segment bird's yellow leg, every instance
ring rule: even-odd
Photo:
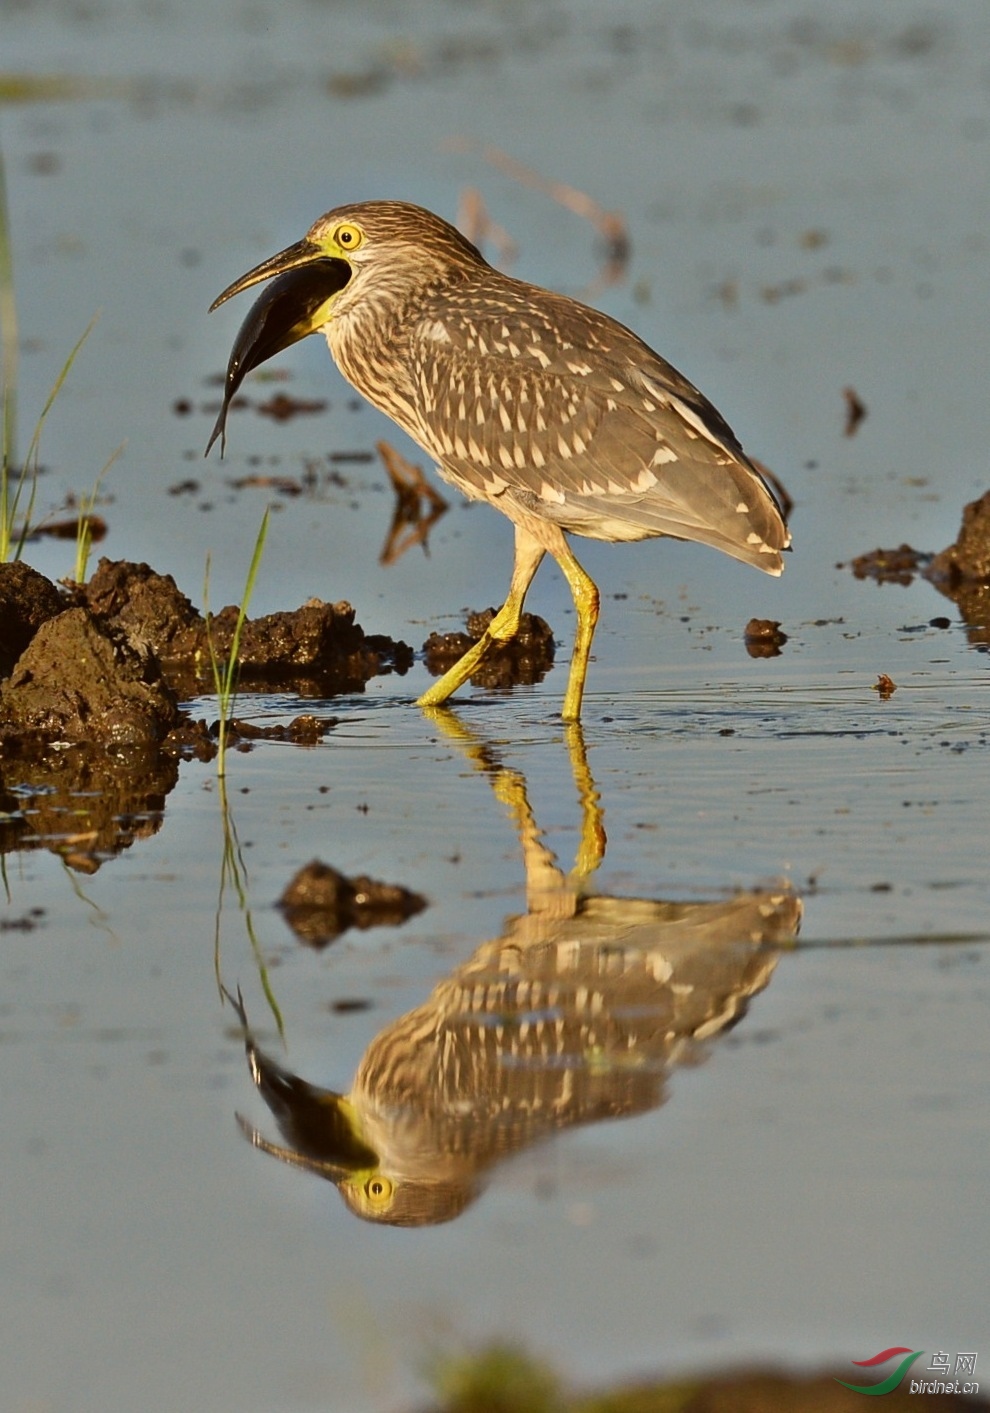
[[[577,625],[567,688],[562,713],[563,721],[574,722],[579,721],[591,646],[599,614],[599,592],[596,585],[583,569],[566,544],[552,552],[568,581],[576,609]]]
[[[515,530],[515,558],[508,596],[481,638],[437,681],[418,699],[418,706],[426,708],[442,704],[471,677],[492,647],[497,643],[510,641],[518,632],[523,606],[528,588],[545,553],[545,549],[518,524]]]

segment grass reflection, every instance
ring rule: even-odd
[[[223,843],[220,876],[214,924],[214,970],[221,998],[232,999],[223,981],[221,964],[222,952],[221,943],[225,896],[229,889],[234,892],[257,969],[260,985],[280,1035],[284,1038],[283,1019],[270,980],[269,972],[255,926],[249,899],[248,874],[229,799],[225,774],[219,773],[218,783]]]

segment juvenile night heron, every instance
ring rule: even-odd
[[[359,392],[400,426],[437,464],[440,475],[470,498],[494,504],[514,523],[515,558],[508,596],[482,638],[419,699],[422,707],[442,704],[470,677],[493,644],[510,640],[518,629],[527,590],[544,555],[550,552],[568,580],[577,613],[575,642],[562,716],[578,720],[599,604],[598,589],[568,548],[566,532],[608,541],[630,541],[662,536],[701,542],[777,576],[790,538],[773,493],[720,414],[695,387],[632,332],[600,311],[498,272],[457,229],[423,208],[389,200],[340,206],[320,218],[303,239],[254,268],[223,291],[212,308],[258,282],[273,280],[239,331],[229,360],[222,409],[207,450],[223,434],[230,401],[246,373],[309,333],[322,332],[342,373]]]

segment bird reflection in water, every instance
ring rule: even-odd
[[[802,904],[787,888],[739,892],[714,903],[683,903],[595,894],[587,886],[606,851],[601,809],[589,770],[580,725],[565,728],[583,816],[575,867],[565,875],[544,842],[531,812],[523,775],[506,766],[449,711],[437,711],[433,718],[489,778],[496,795],[513,816],[525,862],[527,910],[437,984],[425,1003],[388,1024],[369,1044],[347,1095],[317,1088],[274,1062],[254,1043],[241,998],[231,998],[242,1020],[251,1075],[288,1145],[273,1144],[240,1115],[238,1122],[255,1147],[334,1182],[352,1212],[371,1222],[425,1226],[453,1219],[477,1197],[494,1165],[549,1135],[579,1125],[645,1113],[664,1103],[667,1073],[676,1065],[698,1060],[703,1046],[744,1016],[750,998],[767,985],[782,947],[797,937]]]

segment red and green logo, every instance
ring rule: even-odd
[[[836,1379],[841,1385],[855,1392],[870,1396],[886,1395],[894,1391],[915,1361],[923,1355],[924,1351],[912,1351],[906,1347],[890,1347],[864,1361],[851,1361],[858,1367],[873,1368],[886,1363],[898,1356],[903,1356],[894,1372],[880,1382],[873,1384],[859,1385]]]

